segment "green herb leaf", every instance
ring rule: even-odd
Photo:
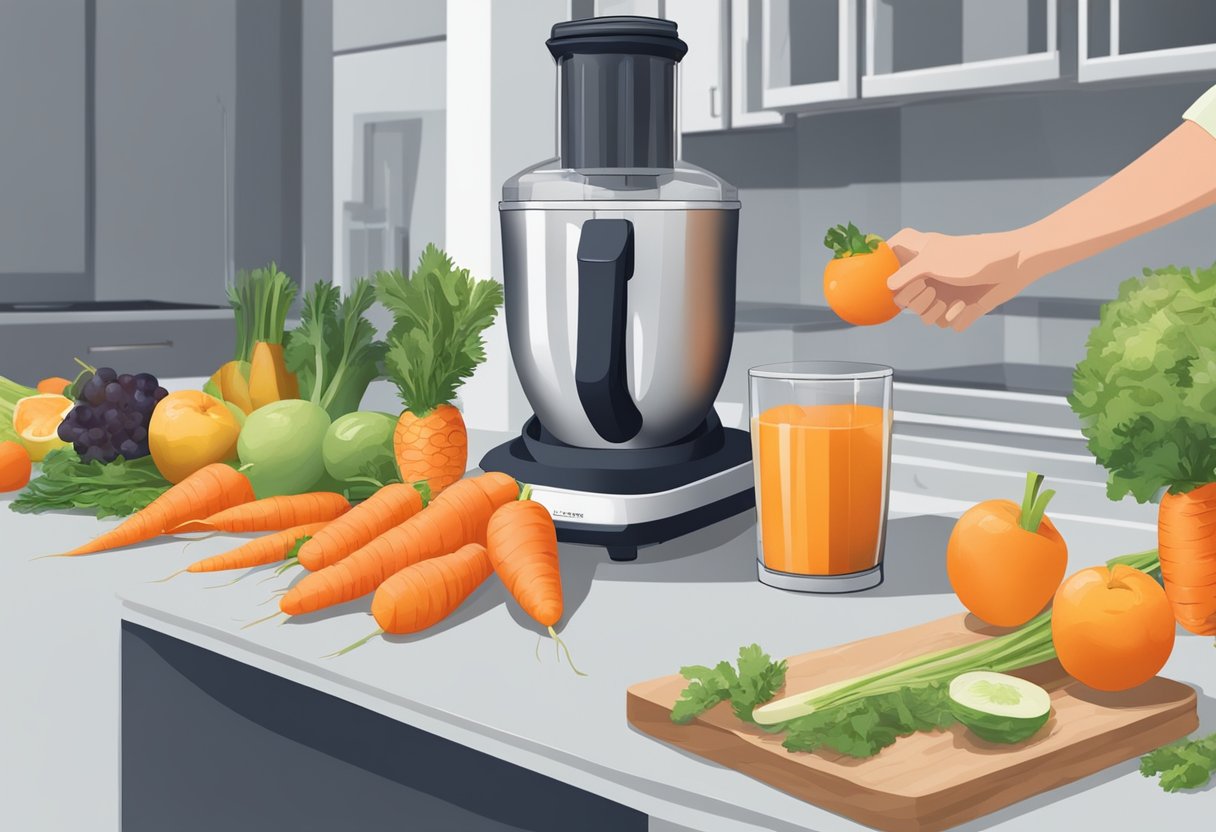
[[[235,360],[250,361],[255,342],[282,343],[287,315],[297,291],[295,283],[272,262],[266,267],[250,271],[242,270],[237,274],[234,285],[228,288],[229,302],[234,311],[236,322],[236,337]]]
[[[782,745],[789,750],[808,752],[825,748],[847,756],[863,758],[873,756],[902,736],[947,728],[955,722],[948,705],[948,683],[904,687],[893,692],[868,697],[840,706],[832,707],[792,720],[783,727],[789,732]]]
[[[491,325],[503,300],[502,287],[494,280],[474,280],[467,269],[457,269],[444,252],[432,245],[428,245],[412,275],[407,278],[399,271],[376,273],[376,297],[393,314],[394,324],[387,337],[386,374],[397,385],[406,408],[422,416],[454,398],[456,390],[485,358],[483,331]]]
[[[95,460],[83,464],[72,448],[59,448],[50,452],[41,463],[41,475],[33,479],[11,504],[10,508],[17,513],[37,513],[53,510],[79,509],[92,512],[98,519],[127,516],[145,507],[167,490],[172,485],[159,474],[150,456],[128,461],[120,457],[108,464]]]
[[[1206,737],[1193,740],[1184,740],[1164,746],[1142,757],[1140,763],[1140,771],[1144,777],[1159,775],[1159,785],[1166,792],[1197,788],[1206,784],[1216,772],[1216,732]]]
[[[775,662],[756,644],[740,648],[736,667],[724,660],[711,669],[703,666],[689,666],[681,669],[681,674],[691,682],[673,707],[672,720],[678,723],[685,723],[721,702],[730,701],[735,715],[742,720],[750,722],[753,709],[772,698],[785,682],[786,661]]]
[[[1148,502],[1164,489],[1178,494],[1216,480],[1216,425],[1211,416],[1216,406],[1216,265],[1195,270],[1173,267],[1145,271],[1144,278],[1124,281],[1116,299],[1103,306],[1099,322],[1089,334],[1086,355],[1076,368],[1070,404],[1079,417],[1089,449],[1108,471],[1108,495],[1117,500],[1130,493],[1139,502]]]

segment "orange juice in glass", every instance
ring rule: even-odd
[[[751,430],[758,516],[758,572],[760,581],[781,588],[814,592],[853,592],[881,584],[889,476],[892,370],[885,366],[848,362],[795,362],[754,367],[749,372]]]

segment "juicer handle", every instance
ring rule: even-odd
[[[585,414],[598,435],[607,442],[620,443],[635,437],[642,427],[642,417],[628,389],[626,371],[627,281],[632,277],[634,268],[634,239],[632,222],[624,219],[590,219],[583,222],[577,253],[579,279],[577,347],[575,374],[577,392]]]

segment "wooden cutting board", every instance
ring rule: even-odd
[[[1043,686],[1051,693],[1053,712],[1048,724],[1026,743],[1012,747],[984,742],[957,725],[946,731],[903,737],[875,757],[860,761],[830,752],[790,753],[781,746],[781,739],[739,722],[725,702],[685,725],[672,724],[669,711],[687,682],[677,674],[632,686],[627,693],[627,718],[637,729],[689,752],[737,770],[802,799],[875,828],[895,832],[945,829],[1081,778],[1185,736],[1198,727],[1195,692],[1188,686],[1159,676],[1131,691],[1116,694],[1094,691],[1069,678],[1054,660],[1017,673]],[[804,690],[865,673],[926,652],[978,641],[1007,631],[986,627],[971,616],[956,615],[894,633],[789,658],[786,692]]]

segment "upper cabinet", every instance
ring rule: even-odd
[[[727,35],[729,28],[729,0],[666,0],[665,16],[677,23],[680,36],[689,46],[688,52],[679,65],[681,130],[685,133],[721,130],[729,126],[727,115],[728,99],[729,45]]]
[[[767,109],[799,106],[852,98],[857,95],[857,2],[853,0],[761,0],[761,97],[763,107]]]
[[[1216,3],[1211,0],[1078,0],[1078,81],[1085,82],[1216,69]]]
[[[865,70],[861,84],[862,97],[879,97],[1002,86],[1058,79],[1061,73],[1057,40],[1057,1],[1051,0],[865,0]]]

